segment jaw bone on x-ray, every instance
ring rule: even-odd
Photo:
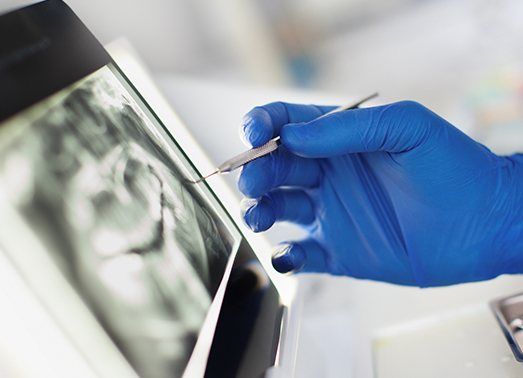
[[[4,187],[11,188],[9,198],[72,284],[81,295],[138,372],[147,376],[176,376],[182,373],[231,254],[236,247],[240,236],[224,221],[224,216],[191,187],[187,185],[172,155],[161,129],[126,88],[114,67],[106,66],[86,78],[8,121],[3,127],[4,139],[0,151],[0,178]]]

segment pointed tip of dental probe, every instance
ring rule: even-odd
[[[190,183],[195,184],[202,182],[212,176],[220,172],[220,170],[215,170],[215,171],[207,175],[197,179],[198,180],[188,180]]]

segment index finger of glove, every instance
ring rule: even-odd
[[[245,140],[253,147],[258,147],[266,143],[271,139],[279,135],[280,130],[282,126],[289,123],[308,122],[323,115],[331,110],[336,108],[332,106],[320,106],[314,105],[294,104],[282,102],[274,102],[261,106],[255,107],[244,116],[241,128],[241,132]]]

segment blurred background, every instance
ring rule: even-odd
[[[499,152],[508,152],[521,147],[523,136],[523,51],[523,2],[518,0],[251,0],[210,1],[206,0],[67,0],[69,4],[104,44],[123,35],[128,39],[155,74],[173,74],[230,84],[307,88],[345,96],[379,91],[384,100],[414,99],[423,103],[477,137]]]

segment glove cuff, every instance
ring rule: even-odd
[[[512,220],[504,238],[505,250],[509,252],[510,257],[506,263],[506,273],[518,274],[523,273],[523,154],[518,153],[507,157],[510,163],[511,171],[509,182],[506,189],[510,191],[510,204],[506,207],[512,215]]]

